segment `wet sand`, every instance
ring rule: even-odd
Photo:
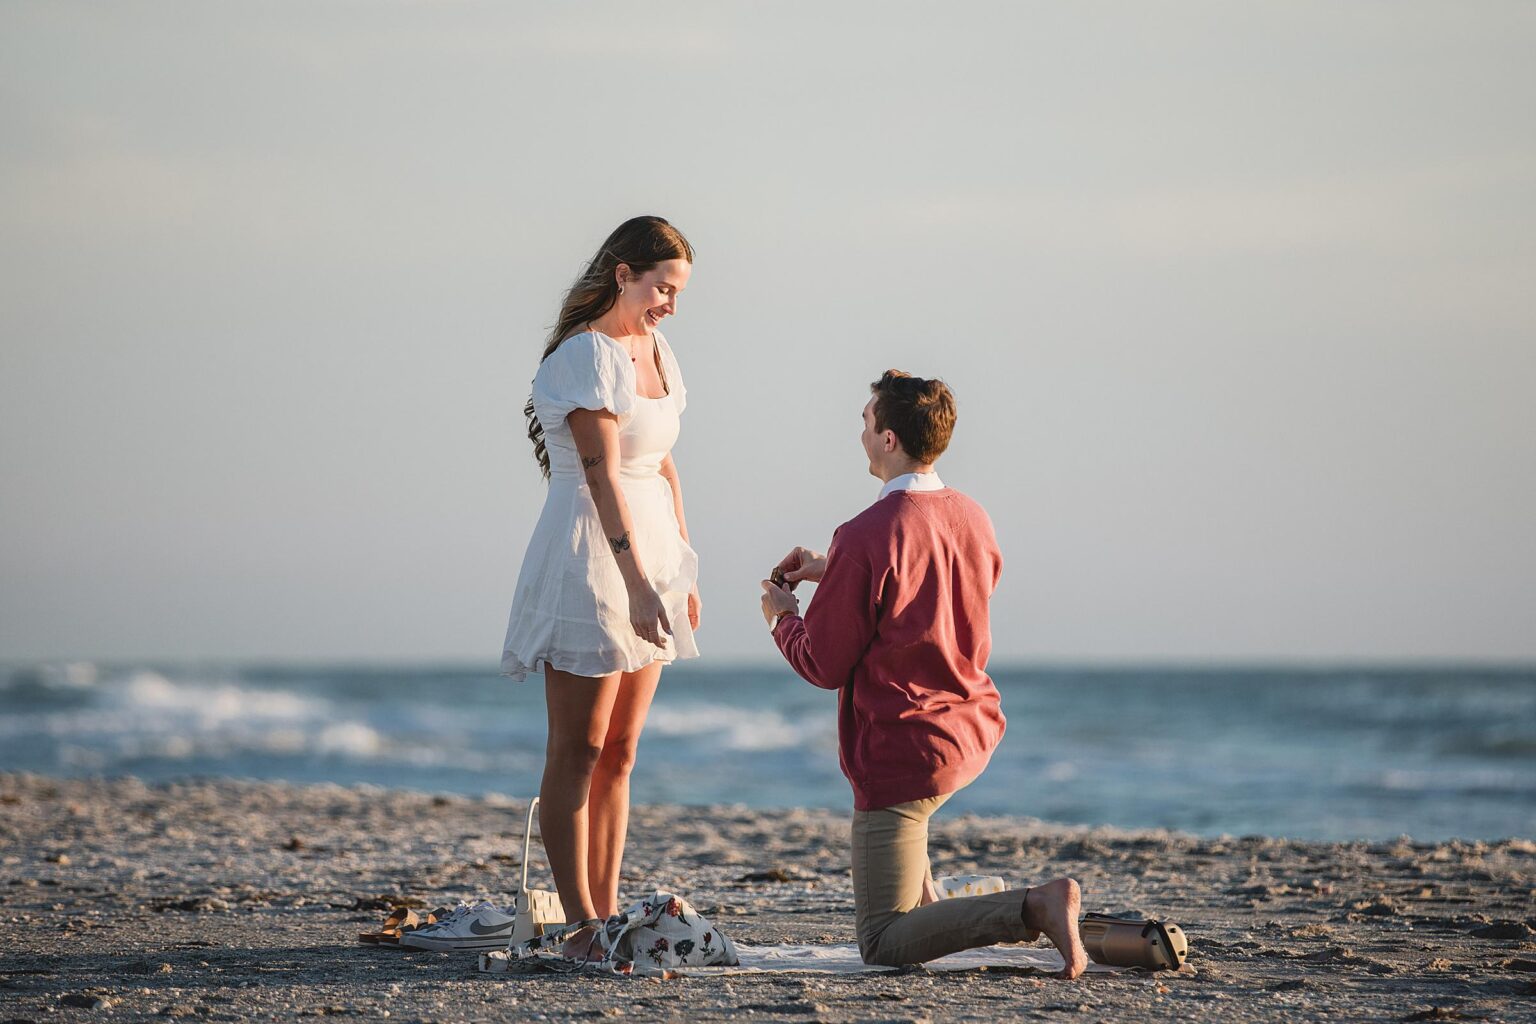
[[[673,979],[478,974],[473,954],[411,952],[357,943],[403,897],[430,908],[481,895],[506,903],[517,885],[525,803],[371,789],[216,781],[152,787],[134,780],[78,781],[0,774],[0,908],[7,934],[0,962],[0,1021],[196,1019],[222,1021],[334,1016],[432,1022],[504,1019],[935,1021],[995,1019],[1281,1021],[1536,1020],[1536,844],[1528,839],[1481,842],[1316,843],[1263,837],[1205,839],[1170,833],[1066,828],[1023,819],[938,816],[931,848],[936,873],[998,873],[1018,885],[1071,873],[1084,885],[1084,909],[1168,917],[1186,929],[1192,970],[1176,974],[1129,972],[1065,982],[1009,970],[828,976],[784,975]],[[652,806],[635,809],[625,870],[626,895],[657,887],[674,889],[741,943],[840,943],[854,941],[845,817],[834,812]],[[549,886],[540,854],[532,874]]]

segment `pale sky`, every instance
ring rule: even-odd
[[[990,509],[1007,562],[992,612],[998,660],[1536,659],[1536,8],[1520,3],[652,3],[648,4],[8,2],[0,7],[0,658],[497,660],[516,573],[544,495],[520,411],[563,290],[612,226],[640,212],[666,215],[692,239],[699,259],[668,332],[690,389],[677,456],[702,573],[705,659],[774,658],[757,606],[758,580],[795,543],[818,546],[876,496],[856,438],[868,383],[888,366],[947,379],[958,395],[960,422],[941,475]]]

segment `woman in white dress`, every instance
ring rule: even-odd
[[[664,664],[698,656],[692,633],[698,626],[697,558],[689,543],[678,471],[671,455],[686,394],[678,363],[656,326],[674,312],[691,272],[693,250],[682,234],[660,217],[638,217],[624,223],[611,234],[567,294],[541,360],[525,412],[536,455],[550,487],[522,565],[503,651],[502,672],[518,680],[543,667],[548,713],[546,760],[540,792],[540,826],[567,921],[605,918],[617,912],[619,874],[627,828],[630,773],[638,740]],[[587,949],[591,934],[584,928],[565,943],[568,956]]]

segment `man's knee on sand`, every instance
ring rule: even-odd
[[[884,927],[867,934],[861,932],[858,942],[861,958],[866,965],[876,966],[900,967],[907,965],[905,961],[894,956],[890,944],[883,943]],[[895,915],[894,921],[904,915]],[[891,922],[885,922],[886,928]]]
[[[861,951],[862,960],[867,966],[902,967],[907,965],[903,960],[883,954],[879,949],[868,951]]]

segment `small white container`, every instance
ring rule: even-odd
[[[1000,876],[962,875],[960,876],[946,876],[934,879],[939,899],[975,896],[1002,892],[1009,888]]]

